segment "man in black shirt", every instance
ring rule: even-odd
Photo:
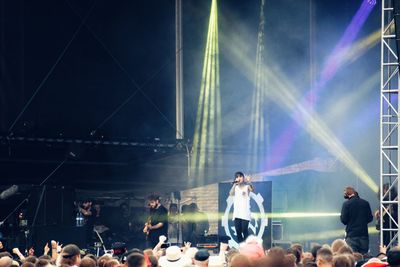
[[[159,196],[155,195],[148,196],[150,211],[150,216],[144,227],[143,232],[147,234],[148,245],[152,248],[159,242],[159,238],[161,235],[168,236],[168,212],[166,208],[162,205],[161,205]]]
[[[365,200],[361,199],[358,194],[353,187],[348,186],[344,190],[344,197],[347,201],[343,203],[340,217],[341,221],[346,227],[346,243],[352,248],[354,252],[358,252],[362,254],[368,253],[369,247],[368,225],[373,219],[371,209],[369,203]]]
[[[91,246],[93,242],[93,232],[95,217],[96,211],[92,205],[92,201],[90,200],[84,200],[82,204],[82,207],[79,207],[79,210],[82,214],[84,218],[84,223],[86,230],[86,245],[90,245]]]

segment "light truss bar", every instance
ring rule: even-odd
[[[399,204],[395,190],[399,193],[399,161],[400,155],[399,142],[400,138],[399,125],[399,104],[398,100],[399,88],[399,66],[396,42],[396,32],[394,26],[394,12],[393,0],[382,0],[381,43],[381,64],[380,113],[380,210],[380,243],[389,247],[396,246],[399,242],[398,238],[399,234],[398,214],[394,214],[394,206]]]
[[[82,139],[60,138],[51,138],[37,137],[33,137],[11,136],[13,137],[5,136],[0,136],[0,142],[5,141],[2,143],[7,144],[11,142],[17,143],[16,142],[42,143],[53,144],[72,144],[95,145],[113,146],[136,147],[147,147],[170,148],[181,147],[182,144],[178,142],[176,143],[165,143],[161,142],[158,138],[156,138],[150,142],[125,141],[111,140],[88,140]]]

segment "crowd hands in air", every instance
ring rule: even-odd
[[[184,267],[188,266],[211,267],[227,266],[236,267],[317,267],[347,267],[360,266],[364,267],[387,266],[400,266],[400,248],[396,247],[386,251],[386,247],[381,247],[379,254],[374,257],[353,252],[351,248],[341,239],[337,239],[330,245],[315,245],[310,252],[303,251],[301,244],[294,244],[286,250],[280,247],[275,247],[264,251],[261,239],[250,235],[245,242],[241,243],[238,249],[229,248],[228,244],[220,243],[219,254],[213,254],[206,250],[193,247],[189,242],[185,242],[183,247],[171,246],[166,249],[162,248],[166,240],[166,236],[160,236],[158,244],[152,249],[143,250],[133,249],[118,257],[111,254],[105,254],[99,257],[92,254],[86,254],[75,245],[67,245],[63,247],[55,241],[51,241],[51,246],[45,245],[42,256],[38,256],[32,248],[24,256],[17,247],[9,251],[3,248],[0,241],[0,267],[109,267]]]

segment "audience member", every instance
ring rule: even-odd
[[[332,267],[333,255],[332,251],[329,248],[323,247],[317,251],[316,264],[318,267]]]

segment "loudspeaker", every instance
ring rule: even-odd
[[[73,189],[68,187],[54,186],[43,186],[41,187],[37,186],[32,188],[28,203],[27,216],[28,223],[31,227],[33,222],[34,226],[57,225],[73,225],[74,217],[74,202],[75,194]],[[37,211],[37,214],[35,224],[33,221]]]
[[[278,221],[272,221],[272,239],[273,241],[278,240],[282,240],[283,238],[283,226],[282,222]]]

